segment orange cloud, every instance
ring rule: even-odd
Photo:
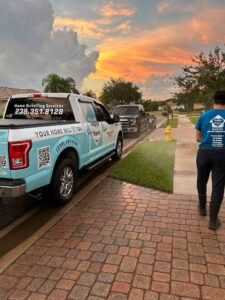
[[[58,29],[62,29],[63,27],[67,27],[75,31],[79,34],[79,36],[90,38],[97,38],[99,39],[103,37],[102,33],[100,32],[96,23],[94,23],[84,20],[80,19],[64,18],[60,17],[56,17],[54,20],[54,27]]]
[[[194,17],[190,22],[191,30],[193,37],[197,38],[199,41],[205,44],[210,43],[215,43],[219,44],[225,42],[224,35],[224,26],[221,25],[225,23],[225,9],[224,7],[218,8],[220,7],[213,7],[209,9],[201,12],[200,12],[198,16]]]
[[[167,73],[171,74],[177,71],[178,65],[188,64],[191,60],[191,56],[195,53],[178,45],[176,41],[176,31],[166,28],[162,28],[151,31],[145,31],[137,36],[128,38],[125,40],[121,38],[108,39],[101,45],[98,48],[100,55],[96,65],[96,72],[90,75],[90,78],[101,78],[101,79],[121,77],[127,80],[138,82],[145,82],[148,77],[152,75],[161,75]]]
[[[134,31],[133,36],[127,37],[122,37],[106,38],[98,47],[100,55],[96,65],[96,72],[89,75],[89,78],[98,78],[103,79],[116,78],[120,77],[129,80],[143,83],[152,75],[172,74],[182,69],[183,66],[193,63],[191,58],[200,52],[194,49],[199,49],[201,45],[209,44],[220,44],[225,40],[224,35],[224,27],[220,25],[225,23],[225,9],[217,8],[209,8],[204,11],[199,12],[195,17],[183,21],[178,24],[170,24],[165,27],[157,28],[152,30]]]
[[[86,21],[88,20],[82,19],[64,18],[57,16],[54,20],[54,28],[57,29],[62,29],[66,27],[71,29],[77,32],[79,36],[84,38],[99,39],[103,39],[103,38],[111,33],[118,32],[128,32],[130,29],[130,21],[127,21],[120,24],[115,27],[111,18],[106,18],[106,17],[99,19]]]
[[[121,24],[117,26],[116,30],[119,31],[127,32],[128,31],[131,29],[130,21],[125,21],[127,22],[121,23]]]
[[[190,63],[190,57],[194,53],[187,50],[176,48],[178,49],[171,48],[167,49],[164,53],[156,53],[149,51],[144,52],[144,49],[137,48],[130,45],[126,47],[126,50],[123,50],[124,48],[117,44],[118,49],[114,50],[109,50],[101,52],[98,60],[96,66],[96,72],[90,75],[90,78],[97,78],[106,79],[111,77],[116,78],[120,77],[129,80],[137,82],[145,82],[148,77],[152,75],[162,75],[166,73],[170,73],[171,74],[177,71],[177,64],[181,64]]]
[[[164,1],[159,3],[158,6],[158,12],[161,13],[166,11],[169,10],[169,7],[170,9],[174,1],[173,0],[169,0],[165,1],[165,0]]]
[[[103,16],[109,17],[116,16],[132,16],[136,11],[136,9],[129,6],[123,3],[117,3],[113,1],[110,1],[109,3],[103,6],[100,10],[100,14]]]
[[[161,13],[176,12],[176,13],[183,12],[192,12],[194,13],[202,9],[202,5],[204,5],[205,8],[206,6],[206,2],[205,0],[197,2],[193,5],[193,3],[189,3],[179,2],[175,0],[161,0],[163,1],[159,1],[157,8],[158,13],[163,14]]]
[[[104,82],[111,78],[121,78],[141,84],[142,90],[151,93],[153,91],[150,87],[149,79],[154,75],[157,80],[166,74],[170,77],[184,66],[192,63],[191,58],[202,50],[204,50],[206,45],[213,48],[216,44],[220,45],[225,42],[224,28],[221,24],[225,24],[225,7],[213,7],[208,4],[203,7],[188,4],[184,7],[172,0],[163,1],[158,8],[162,13],[165,11],[179,11],[179,10],[191,12],[195,9],[196,13],[192,14],[192,17],[186,18],[181,21],[149,30],[132,26],[132,22],[127,20],[118,25],[118,19],[112,18],[115,16],[134,13],[134,11],[126,12],[127,7],[115,6],[112,1],[101,9],[102,17],[96,20],[73,19],[56,17],[54,22],[55,27],[62,28],[66,26],[71,28],[78,33],[80,38],[85,37],[99,39],[99,45],[96,47],[100,54],[96,66],[96,72],[91,74],[86,78],[84,86],[95,87],[99,91]],[[167,93],[173,89],[168,86],[163,86]],[[125,32],[127,36],[121,35],[112,35],[112,33],[123,33]],[[205,0],[205,4],[209,3]]]

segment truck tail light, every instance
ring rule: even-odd
[[[39,98],[46,97],[44,98],[48,97],[48,95],[39,93],[34,93],[33,96],[33,98]]]
[[[42,96],[42,94],[38,93],[33,94],[33,97],[36,98],[41,98]]]
[[[31,140],[25,140],[27,141],[13,142],[9,142],[8,145],[9,149],[9,153],[10,169],[14,170],[19,169],[27,168],[29,165],[29,152],[31,148],[32,144]]]

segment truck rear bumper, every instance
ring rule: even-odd
[[[20,180],[4,179],[0,179],[0,199],[1,197],[4,198],[8,197],[11,198],[18,197],[24,195],[26,192],[26,185],[24,180]]]

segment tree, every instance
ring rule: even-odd
[[[102,91],[100,95],[100,100],[110,109],[114,106],[121,104],[139,103],[142,99],[142,93],[140,92],[138,87],[131,82],[122,80],[123,79],[118,79],[116,80],[112,79],[106,83],[105,84]]]
[[[91,90],[86,91],[83,95],[93,98],[95,98],[96,100],[97,96],[96,93],[90,89]]]
[[[198,55],[192,58],[194,65],[188,66],[183,67],[183,73],[175,78],[175,82],[181,90],[175,94],[178,104],[184,104],[187,110],[193,109],[194,103],[203,103],[207,109],[211,106],[212,96],[216,91],[221,89],[225,89],[225,53],[218,46],[207,55],[202,52]]]
[[[66,77],[68,78],[64,79],[66,89],[71,92],[75,94],[80,94],[76,87],[76,85],[75,80],[71,77]]]
[[[77,90],[75,81],[72,77],[68,77],[64,79],[65,78],[61,77],[54,73],[50,73],[47,77],[42,80],[42,86],[44,86],[44,92],[59,93],[59,92],[64,93],[62,92],[69,93],[74,93],[79,94],[79,91]]]
[[[146,100],[144,101],[142,101],[142,103],[145,109],[145,111],[158,111],[158,107],[159,105],[158,101]]]

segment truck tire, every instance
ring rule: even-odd
[[[123,140],[121,135],[119,135],[117,139],[116,147],[115,149],[115,153],[113,157],[114,159],[119,160],[121,158],[123,149]]]
[[[76,161],[73,160],[69,158],[66,158],[61,161],[56,168],[51,181],[50,188],[50,196],[49,200],[52,204],[57,205],[62,205],[66,203],[72,199],[75,189],[76,185],[77,173],[77,166]]]

